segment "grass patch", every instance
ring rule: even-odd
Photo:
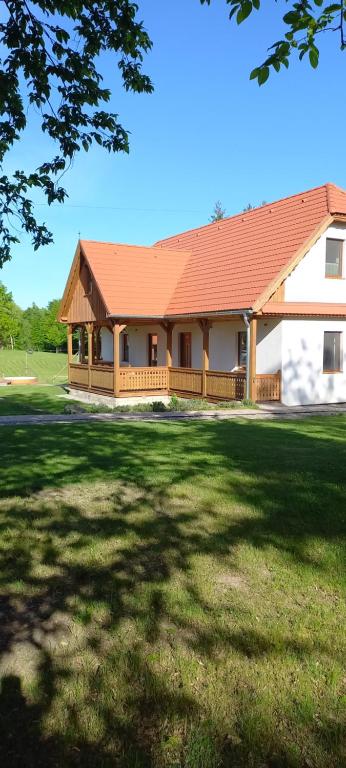
[[[172,396],[167,406],[159,399],[151,403],[144,402],[133,405],[122,405],[111,407],[100,404],[92,404],[76,401],[66,396],[66,392],[61,386],[47,385],[32,385],[22,386],[11,385],[0,388],[0,416],[11,415],[30,415],[49,413],[53,414],[72,413],[83,411],[93,413],[123,412],[134,413],[149,412],[192,411],[226,408],[232,409],[245,407],[257,408],[255,404],[250,401],[237,402],[233,401],[212,404],[202,399],[184,399]]]
[[[38,378],[39,382],[43,384],[52,383],[63,383],[67,381],[67,353],[34,352],[27,355],[24,350],[16,350],[0,349],[0,379],[4,376],[34,376]]]
[[[344,569],[346,425],[344,416],[293,422],[231,422],[64,424],[1,429],[0,500],[0,651],[0,753],[4,766],[122,768],[249,768],[339,768],[345,761],[344,715],[345,699],[345,573]]]
[[[64,413],[67,409],[67,403],[71,406],[79,407],[79,403],[66,398],[66,393],[61,386],[47,385],[42,386],[38,385],[29,385],[23,386],[9,385],[0,388],[0,416],[32,415],[49,413],[54,414]],[[90,410],[88,406],[85,406],[85,410]]]

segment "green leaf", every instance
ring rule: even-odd
[[[242,23],[251,13],[252,11],[252,4],[251,0],[243,0],[241,7],[238,12],[236,19],[238,24]]]
[[[289,25],[295,25],[300,20],[300,16],[299,12],[295,11],[291,11],[284,15],[283,19],[284,23],[285,23]]]
[[[257,66],[257,68],[253,69],[250,75],[250,80],[257,79],[260,70]]]
[[[263,66],[260,70],[258,76],[258,82],[260,86],[264,84],[268,79],[270,73],[269,68],[268,66]]]
[[[311,66],[315,69],[317,68],[319,61],[319,53],[318,49],[314,48],[311,48],[309,52],[309,58]]]

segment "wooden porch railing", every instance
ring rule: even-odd
[[[91,387],[96,389],[103,390],[108,393],[112,394],[114,390],[114,373],[113,366],[98,365],[91,366]]]
[[[244,373],[237,373],[217,371],[208,370],[206,373],[206,397],[221,400],[243,400],[246,395],[246,377]]]
[[[174,392],[192,394],[199,396],[201,396],[202,390],[202,370],[198,369],[169,367],[169,389]]]
[[[154,391],[159,392],[168,392],[168,368],[164,366],[157,367],[138,367],[120,368],[119,374],[120,382],[120,391],[122,394],[128,392],[150,392]]]
[[[80,385],[84,387],[88,387],[88,366],[85,364],[72,364],[72,362],[69,366],[69,384]]]
[[[188,396],[202,397],[203,373],[201,369],[180,368],[160,366],[161,367],[138,367],[120,368],[119,375],[119,390],[122,397],[127,394],[160,393],[170,392]],[[213,400],[243,400],[246,395],[246,378],[245,373],[206,370],[206,398]],[[272,374],[256,374],[256,401],[279,401],[281,397],[281,375],[279,371]],[[113,366],[96,364],[90,367],[90,389],[110,394],[114,394],[114,373]],[[89,389],[89,370],[87,364],[69,364],[69,384]]]
[[[276,373],[270,374],[256,374],[256,401],[281,401],[281,372],[277,371]]]

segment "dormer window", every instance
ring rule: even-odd
[[[341,278],[342,274],[343,264],[342,265],[343,257],[343,247],[344,241],[337,239],[327,238],[326,243],[326,259],[325,278]]]

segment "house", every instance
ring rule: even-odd
[[[173,392],[186,396],[202,396],[214,400],[250,398],[254,400],[279,400],[288,405],[346,402],[346,254],[346,192],[331,183],[169,238],[146,247],[81,240],[78,244],[61,305],[60,320],[68,324],[69,382],[72,388],[122,397],[136,395],[160,397]],[[72,357],[72,335],[76,328],[80,331],[79,360]]]

